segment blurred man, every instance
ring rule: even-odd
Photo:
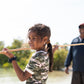
[[[65,71],[68,75],[69,74],[68,69],[69,71],[69,65],[71,64],[71,60],[73,62],[72,67],[73,65],[73,69],[72,80],[71,84],[84,84],[84,45],[79,45],[81,46],[71,46],[68,54],[65,62],[65,68],[66,66]],[[84,43],[84,23],[82,24],[80,24],[79,27],[79,31],[80,35],[77,37],[73,39],[71,44]]]

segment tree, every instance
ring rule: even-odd
[[[22,51],[11,52],[17,57],[17,63],[21,66],[19,67],[24,68],[28,62],[29,60],[27,59],[29,59],[31,55],[31,51],[29,50],[25,50],[27,51],[22,50]],[[12,64],[8,63],[8,57],[4,56],[6,55],[0,54],[0,67],[4,67],[9,68],[7,67],[12,67]],[[21,48],[24,43],[23,44],[23,40],[14,39],[14,40],[11,46],[7,46],[8,49],[12,49]],[[1,51],[4,47],[4,42],[0,41],[0,49]],[[27,47],[28,47],[28,46],[27,45]]]
[[[4,47],[4,42],[2,41],[0,41],[0,52]]]
[[[57,50],[56,50],[54,54],[54,62],[53,69],[55,70],[59,70],[64,67],[64,62],[66,58],[68,51],[66,49],[62,48]]]
[[[12,49],[21,48],[22,44],[23,44],[23,40],[14,39],[14,42],[13,40],[12,45],[7,47],[7,48]]]
[[[0,67],[7,61],[8,61],[7,57],[5,55],[1,54],[0,55]],[[0,52],[4,47],[4,42],[2,41],[0,41]]]
[[[25,50],[21,50],[21,51],[12,52],[17,58],[17,60],[18,64],[22,67],[20,68],[24,68],[28,62],[28,60],[31,54],[31,51],[29,50],[23,51]],[[15,39],[14,40],[12,44],[12,46],[8,46],[7,48],[12,49],[21,48],[24,43],[23,44],[23,40],[19,40]],[[27,45],[27,47],[28,47],[28,46]]]
[[[63,48],[66,50],[68,50],[68,47],[66,46]],[[65,43],[62,45],[67,45],[67,43]]]

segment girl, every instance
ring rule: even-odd
[[[50,38],[51,34],[50,29],[48,26],[41,24],[37,24],[35,25],[28,30],[28,34],[29,42],[28,42],[32,50],[33,49],[37,51],[35,52],[30,60],[30,61],[27,65],[24,71],[21,70],[18,65],[16,61],[16,58],[12,53],[8,52],[8,49],[4,48],[3,51],[6,51],[2,53],[4,54],[8,57],[10,62],[12,62],[12,64],[18,77],[21,81],[25,81],[26,79],[26,84],[46,84],[46,81],[48,77],[48,71],[52,71],[53,59],[52,46],[50,42]],[[53,53],[57,48],[56,46],[53,50]],[[46,47],[47,44],[47,49]]]

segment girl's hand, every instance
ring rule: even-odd
[[[65,69],[65,73],[68,74],[69,74],[69,68],[67,66]]]
[[[9,58],[13,58],[15,56],[13,54],[9,52],[7,48],[5,48],[1,51],[4,53],[1,53],[5,55]]]
[[[54,45],[54,48],[52,50],[53,53],[57,50],[59,46],[58,45]]]

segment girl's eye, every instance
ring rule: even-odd
[[[28,37],[29,40],[36,40],[38,38],[34,37],[32,38]]]
[[[34,40],[36,40],[36,37],[31,38]]]

